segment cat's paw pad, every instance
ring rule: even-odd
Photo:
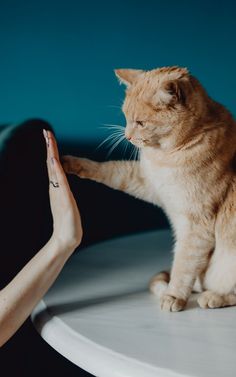
[[[75,157],[71,156],[67,155],[68,156],[62,156],[61,161],[64,171],[69,174],[74,173],[75,168],[75,164],[77,168],[77,165],[76,160],[79,160]]]
[[[160,305],[162,310],[164,311],[168,311],[175,312],[183,310],[186,304],[186,301],[182,299],[166,294],[165,294],[161,297],[160,301]]]
[[[200,295],[198,299],[198,303],[201,308],[219,308],[224,306],[224,300],[223,296],[220,295],[211,291],[205,291]]]

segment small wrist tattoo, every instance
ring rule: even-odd
[[[51,179],[50,181],[50,185],[51,183],[54,188],[59,188],[59,183],[57,182],[53,182]]]

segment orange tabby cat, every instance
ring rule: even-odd
[[[150,285],[152,292],[159,295],[162,309],[169,311],[179,311],[183,309],[193,289],[202,292],[198,300],[199,304],[202,308],[214,308],[236,304],[236,179],[235,162],[236,140],[236,124],[231,114],[220,104],[211,99],[197,80],[185,68],[173,67],[167,67],[148,71],[125,69],[115,71],[121,82],[127,86],[126,96],[123,107],[127,123],[125,131],[126,138],[140,149],[140,161],[109,161],[100,163],[86,159],[66,156],[64,165],[67,172],[103,183],[115,189],[121,190],[129,194],[162,207],[171,222],[175,235],[174,260],[170,275],[164,271],[152,279]]]

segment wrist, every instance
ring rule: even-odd
[[[50,241],[51,244],[55,254],[58,255],[64,255],[69,257],[74,251],[78,245],[72,242],[66,242],[65,240],[61,239],[54,234],[52,234]]]

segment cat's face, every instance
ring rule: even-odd
[[[164,147],[186,135],[191,122],[187,124],[191,117],[199,112],[201,107],[201,101],[196,100],[199,95],[193,85],[193,79],[185,68],[171,67],[147,71],[123,69],[115,71],[121,82],[127,85],[126,95],[122,109],[126,118],[126,126],[125,133],[126,137],[130,142],[138,147]]]

